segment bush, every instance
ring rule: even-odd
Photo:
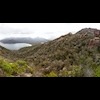
[[[59,76],[64,77],[79,77],[83,76],[83,72],[81,67],[79,66],[70,66],[70,70],[64,69],[66,70],[61,70],[61,71],[59,75]]]
[[[12,63],[2,58],[2,60],[0,57],[0,67],[3,72],[4,72],[4,76],[12,76],[21,75],[22,73],[26,73],[26,71],[29,72],[33,73],[33,68],[29,67],[25,61],[18,60],[18,61]]]
[[[63,61],[59,60],[56,60],[52,62],[50,66],[51,66],[52,69],[56,71],[60,71],[64,66],[64,65]]]
[[[73,76],[74,76],[78,77],[83,75],[82,68],[81,66],[71,66],[73,67],[72,70]]]
[[[5,73],[9,75],[12,74],[13,70],[11,64],[6,61],[7,60],[1,59],[0,60],[0,68],[2,68],[2,69]]]
[[[100,77],[100,66],[98,66],[95,70],[94,76],[99,77]]]
[[[48,73],[50,74],[44,75],[47,77],[57,77],[57,74],[56,73],[52,71],[53,72]]]
[[[27,67],[27,63],[26,62],[22,60],[19,60],[15,63],[18,64],[19,67],[23,67],[23,66]]]

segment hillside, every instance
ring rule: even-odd
[[[95,77],[100,76],[100,30],[96,29],[87,28],[83,29],[74,34],[70,33],[60,37],[52,41],[47,42],[43,44],[36,45],[34,46],[21,49],[18,51],[10,52],[10,59],[15,61],[20,60],[27,62],[27,65],[32,67],[31,68],[35,70],[32,72],[32,76],[37,77]]]
[[[5,59],[8,55],[9,57],[9,55],[11,52],[11,51],[1,46],[0,47],[0,56],[5,57]]]
[[[33,67],[29,66],[28,66],[27,62],[23,61],[25,60],[19,60],[21,59],[17,60],[13,59],[15,58],[14,51],[13,52],[9,50],[5,49],[5,48],[0,46],[0,77],[32,77],[34,71],[32,70],[34,70]]]
[[[24,47],[23,50],[19,50],[16,56],[18,56],[15,58],[19,58],[24,60],[30,64],[28,65],[32,65],[38,67],[39,67],[40,72],[42,69],[43,73],[41,74],[46,75],[50,74],[50,72],[56,73],[57,76],[95,76],[95,71],[97,67],[97,69],[100,67],[98,67],[100,63],[100,43],[100,30],[88,28],[86,28],[81,30],[75,34],[72,34],[70,33],[64,36],[62,36],[54,40],[43,44],[35,47],[30,47],[24,50]],[[74,69],[80,70],[83,72],[73,72],[76,71],[72,68],[77,67]],[[70,74],[70,75],[68,74],[69,72]],[[71,71],[72,69],[72,73]]]

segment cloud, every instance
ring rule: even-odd
[[[82,29],[83,28],[96,28],[100,29],[100,23],[0,23],[0,39],[8,37],[41,37],[49,39],[49,38],[52,39],[56,38],[60,36],[68,33],[71,32],[75,33],[76,32]]]

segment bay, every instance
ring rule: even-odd
[[[5,44],[0,42],[0,45],[5,48],[11,50],[18,50],[22,48],[32,46],[31,44],[23,43],[10,44]]]

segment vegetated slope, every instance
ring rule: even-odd
[[[0,47],[0,56],[7,58],[5,57],[9,56],[11,55],[9,55],[11,51],[1,46]]]
[[[44,75],[48,76],[53,74],[55,76],[99,76],[99,71],[98,71],[100,67],[100,30],[88,28],[86,28],[81,30],[75,34],[72,34],[70,33],[66,35],[54,40],[47,43],[45,43],[41,45],[34,48],[35,47],[30,47],[30,48],[24,51],[24,48],[22,52],[19,49],[19,53],[17,55],[17,57],[25,60],[30,64],[34,64],[34,65],[39,67],[43,72]]]
[[[85,77],[83,76],[89,77],[96,76],[100,76],[100,30],[88,28],[86,28],[81,30],[75,34],[70,33],[66,35],[60,37],[54,40],[43,44],[39,44],[34,46],[21,49],[18,51],[13,51],[11,52],[7,51],[7,53],[2,54],[8,59],[14,60],[15,61],[14,66],[17,64],[17,66],[20,66],[20,63],[16,63],[18,62],[19,59],[23,66],[23,62],[28,64],[25,65],[27,65],[26,70],[30,65],[32,69],[31,74],[33,75],[31,76],[40,77],[62,77]],[[10,75],[17,73],[17,75],[20,75],[18,69],[17,71],[13,70],[13,72],[11,72],[10,71]],[[22,71],[25,73],[28,71],[24,71]],[[10,66],[12,65],[7,64]],[[18,67],[19,69],[21,68],[19,67]],[[9,73],[7,73],[5,74],[9,74]],[[12,67],[13,68],[13,64]],[[23,69],[25,70],[25,68]],[[4,68],[5,70],[5,67]]]
[[[33,67],[28,66],[27,62],[26,62],[23,60],[17,59],[16,61],[15,58],[16,58],[14,54],[15,53],[13,50],[13,52],[9,50],[8,50],[5,48],[1,46],[0,47],[0,77],[32,77],[34,71],[32,70],[34,70]]]

